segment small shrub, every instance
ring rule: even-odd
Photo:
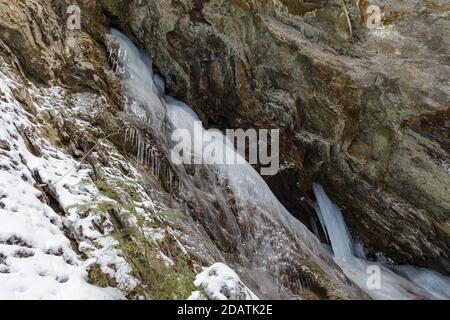
[[[123,253],[126,260],[132,266],[135,277],[141,280],[148,298],[158,300],[182,300],[188,298],[192,292],[197,290],[193,283],[195,279],[195,274],[191,269],[186,256],[180,254],[179,249],[171,250],[165,253],[173,260],[174,264],[169,266],[163,260],[160,256],[161,249],[158,243],[150,241],[144,234],[142,228],[134,228],[125,233],[117,234],[116,237],[119,243],[118,249]]]
[[[93,265],[90,269],[88,274],[89,278],[89,283],[90,283],[96,286],[104,288],[109,287],[116,287],[117,285],[116,281],[108,275],[104,273],[99,265]]]
[[[141,285],[138,290],[138,294],[150,299],[161,300],[170,300],[185,299],[189,297],[193,291],[200,290],[194,286],[195,274],[190,266],[189,260],[173,243],[168,235],[160,243],[149,238],[145,233],[145,228],[162,228],[164,219],[175,220],[181,216],[180,212],[171,209],[145,215],[138,214],[139,209],[146,210],[136,204],[142,201],[133,186],[119,179],[97,180],[96,185],[102,197],[89,203],[74,205],[85,214],[103,214],[110,213],[114,210],[122,215],[129,215],[135,217],[136,225],[126,229],[119,230],[113,235],[118,243],[117,247],[131,267],[133,276],[141,281]],[[102,287],[116,286],[114,279],[103,273],[99,266],[93,266],[89,272],[89,279],[92,284]],[[161,256],[162,251],[173,261],[173,265],[167,265]]]

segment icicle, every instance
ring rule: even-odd
[[[370,295],[374,298],[379,299],[415,299],[428,298],[449,299],[450,293],[446,295],[440,291],[436,291],[435,283],[439,283],[441,288],[447,283],[446,290],[450,292],[450,279],[432,271],[411,266],[392,267],[398,272],[402,273],[405,277],[393,272],[380,262],[367,261],[354,255],[353,242],[340,210],[331,200],[325,192],[322,186],[318,184],[314,184],[314,192],[318,202],[316,210],[328,234],[334,253],[336,262],[340,265],[349,278],[351,279]],[[367,290],[367,268],[376,266],[382,273],[382,286],[376,290]]]

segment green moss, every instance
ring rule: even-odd
[[[96,286],[104,288],[109,287],[116,287],[117,285],[116,281],[101,270],[100,266],[96,265],[95,265],[90,268],[89,273],[89,283],[90,283]]]
[[[158,283],[150,289],[150,294],[153,299],[160,300],[184,300],[188,298],[196,288],[194,285],[195,275],[192,271],[188,269],[184,269],[180,270],[179,267],[174,270],[173,268],[165,267],[160,270],[161,277]]]
[[[100,180],[95,183],[97,188],[103,196],[117,201],[120,201],[120,194],[114,184],[113,184],[109,181]]]
[[[164,219],[177,220],[180,216],[180,212],[170,209],[154,213],[149,211],[147,215],[138,214],[139,209],[144,209],[139,204],[141,200],[134,186],[118,179],[102,179],[95,183],[101,195],[100,199],[74,206],[85,214],[105,214],[115,210],[122,215],[130,215],[136,219],[136,225],[126,229],[120,230],[113,234],[118,243],[117,247],[132,268],[132,275],[140,281],[142,288],[138,288],[139,294],[151,299],[162,300],[187,299],[192,292],[197,290],[194,285],[195,274],[190,266],[190,262],[187,256],[183,255],[167,235],[162,241],[158,242],[147,236],[145,232],[146,228],[158,228],[162,227]],[[90,283],[102,287],[112,286],[111,279],[101,271],[100,267],[94,266],[89,273]],[[167,265],[161,256],[162,252],[173,261],[173,265]]]
[[[195,279],[195,274],[192,270],[189,263],[188,257],[181,254],[178,248],[165,244],[162,249],[160,244],[150,240],[144,233],[143,228],[135,227],[116,234],[115,236],[119,243],[118,248],[123,254],[126,260],[132,267],[134,276],[140,280],[144,288],[144,294],[148,299],[161,300],[182,300],[188,298],[192,292],[197,290],[193,283]],[[167,265],[161,256],[162,251],[173,261],[173,265]]]

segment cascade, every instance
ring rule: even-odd
[[[345,283],[316,237],[302,224],[291,216],[274,195],[261,177],[234,149],[230,142],[223,136],[212,141],[238,159],[237,165],[201,165],[196,167],[172,164],[169,175],[162,169],[164,177],[172,181],[172,176],[176,176],[177,193],[186,200],[195,199],[197,204],[196,217],[224,253],[224,259],[233,264],[252,283],[258,285],[257,291],[261,297],[276,297],[291,296],[310,286],[311,278],[298,277],[293,279],[291,275],[301,271],[302,264],[311,261],[326,274],[348,290],[354,292]],[[317,200],[316,210],[321,224],[332,247],[334,260],[351,280],[374,299],[437,299],[450,296],[450,286],[447,278],[432,271],[411,266],[398,266],[394,268],[364,259],[360,249],[354,243],[339,209],[329,198],[321,186],[315,183],[314,190]],[[123,68],[122,83],[131,100],[125,109],[128,116],[140,125],[145,124],[168,160],[173,143],[170,139],[172,131],[185,128],[194,138],[195,123],[200,121],[194,110],[182,102],[164,94],[164,83],[161,78],[153,73],[152,60],[144,51],[135,47],[131,41],[118,31],[112,30],[110,36],[117,51],[115,64]],[[139,129],[128,129],[127,136],[137,147],[137,157],[140,162],[149,165],[158,178],[161,174],[161,164],[155,148],[148,144]],[[380,270],[381,278],[380,287],[375,289],[368,287],[369,272],[374,266]],[[298,289],[288,289],[281,279],[290,273],[290,284]],[[204,142],[194,141],[201,144],[200,151],[193,147],[190,151],[193,155],[204,150]],[[202,134],[208,133],[201,127]]]
[[[319,216],[332,247],[335,261],[339,264],[348,277],[356,283],[374,299],[450,299],[450,279],[434,271],[413,266],[388,266],[380,262],[374,262],[355,256],[356,248],[353,241],[342,214],[339,208],[329,198],[320,184],[314,184],[313,188],[317,201],[316,211]],[[379,288],[371,288],[367,283],[369,276],[369,270],[375,269],[380,271],[380,282]]]
[[[313,281],[316,275],[305,272],[305,265],[309,265],[331,282],[338,283],[351,297],[359,294],[357,288],[348,282],[312,233],[289,213],[273,194],[263,179],[234,149],[230,142],[223,136],[212,141],[239,160],[237,165],[171,165],[178,196],[187,202],[196,204],[191,213],[217,245],[223,256],[223,260],[234,266],[261,297],[279,298],[297,296]],[[164,94],[164,83],[161,78],[153,73],[152,60],[144,51],[137,48],[126,36],[115,30],[110,30],[109,39],[119,45],[116,50],[127,54],[116,55],[119,63],[124,69],[121,79],[124,89],[131,101],[125,109],[128,118],[146,129],[158,144],[158,149],[170,160],[170,151],[174,144],[171,140],[171,133],[177,129],[187,129],[195,140],[194,129],[195,123],[200,121],[194,110],[182,102]],[[149,155],[145,155],[148,149],[142,136],[131,129],[129,135],[138,146],[138,159],[155,159],[152,148]],[[159,178],[160,165],[157,161],[151,160],[154,171]],[[192,148],[191,152],[195,154],[198,150]],[[207,131],[201,127],[203,135]],[[206,145],[201,145],[201,153]]]

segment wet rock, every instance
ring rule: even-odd
[[[160,200],[161,206],[176,207],[185,214],[180,221],[169,223],[180,231],[194,261],[201,265],[211,264],[225,256],[232,257],[239,242],[222,236],[216,225],[202,226],[197,221],[205,216],[205,208],[198,199],[183,203],[164,176],[135,161],[136,146],[126,141],[125,119],[122,115],[124,98],[118,79],[110,74],[103,37],[108,23],[122,30],[154,56],[156,68],[165,79],[169,93],[193,106],[207,126],[219,128],[280,128],[282,171],[267,180],[274,191],[294,215],[308,225],[313,217],[311,183],[319,179],[342,209],[353,232],[374,252],[383,251],[399,262],[408,262],[449,273],[449,233],[448,116],[448,41],[429,26],[435,25],[445,32],[449,27],[447,19],[448,8],[439,0],[417,5],[388,1],[391,6],[382,28],[371,32],[364,29],[364,18],[359,13],[363,1],[262,1],[244,0],[122,1],[118,0],[82,1],[82,30],[65,30],[66,2],[29,0],[22,2],[0,1],[0,46],[3,57],[17,68],[16,72],[34,82],[37,90],[50,84],[67,88],[66,99],[40,115],[40,130],[52,143],[76,157],[86,154],[93,181],[101,180],[113,167],[126,176],[142,171],[147,179],[137,182],[151,198]],[[284,256],[269,266],[282,275],[282,281],[291,292],[306,295],[302,285],[306,284],[307,297],[339,299],[366,297],[336,269],[336,279],[327,275],[311,258],[310,254],[295,247],[295,253]],[[75,111],[77,93],[105,96],[105,102],[94,101],[88,110]],[[25,91],[18,89],[15,94],[34,122],[33,102]],[[275,242],[291,246],[291,239],[274,233],[273,222],[265,221],[266,233],[274,235]],[[37,136],[25,134],[31,152],[40,157],[39,149],[33,150]],[[252,224],[240,220],[242,230],[251,232]],[[8,145],[0,142],[0,151],[8,151]],[[153,142],[152,132],[145,132],[146,139]],[[83,237],[75,232],[76,241]],[[411,35],[411,27],[419,32]],[[124,218],[118,225],[127,225]],[[231,210],[235,203],[229,198]],[[225,227],[232,221],[222,221]]]
[[[310,197],[311,181],[320,180],[335,201],[341,206],[346,220],[357,237],[363,239],[366,245],[387,253],[395,260],[432,268],[450,274],[448,236],[445,231],[450,219],[449,176],[445,166],[448,161],[448,128],[443,116],[450,100],[448,41],[439,36],[449,31],[448,8],[444,1],[435,0],[424,3],[389,1],[224,1],[218,0],[165,2],[149,0],[125,2],[116,0],[104,3],[105,13],[112,21],[119,21],[121,29],[133,35],[154,56],[156,66],[165,79],[169,93],[193,106],[209,127],[226,128],[281,128],[281,158],[283,168],[300,168],[278,173],[290,179],[270,179],[273,190],[298,190],[302,196]],[[381,28],[371,30],[366,29],[367,18],[365,11],[370,4],[380,5],[384,15]],[[301,203],[285,197],[284,203],[293,209],[293,215],[302,216]],[[107,9],[120,6],[122,11]]]
[[[9,143],[6,141],[2,139],[0,139],[0,149],[2,149],[6,151],[10,151],[11,148],[10,147]]]

